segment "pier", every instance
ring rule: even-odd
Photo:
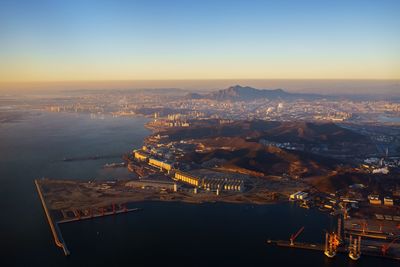
[[[70,253],[65,242],[63,238],[60,230],[57,223],[53,221],[53,220],[48,209],[42,193],[41,190],[40,186],[37,180],[35,180],[35,184],[44,210],[53,236],[55,242],[57,247],[59,247],[63,249],[65,256],[71,255],[70,254]]]

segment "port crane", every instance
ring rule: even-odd
[[[354,238],[354,240],[352,235],[350,235],[349,240],[349,248],[348,246],[349,253],[349,257],[353,260],[357,260],[360,258],[361,254],[361,236],[358,236],[358,238]]]
[[[325,243],[325,248],[324,253],[327,257],[332,258],[336,255],[337,248],[340,244],[340,241],[337,234],[334,232],[326,232]]]
[[[400,236],[394,239],[388,244],[384,244],[381,249],[383,256],[385,256],[390,247],[398,240],[400,239]]]
[[[106,215],[105,214],[105,208],[101,207],[100,206],[99,210],[102,216]]]
[[[127,208],[126,204],[121,204],[121,208],[122,208],[124,212],[127,212]]]
[[[304,228],[304,226],[300,228],[296,233],[291,235],[290,240],[290,245],[293,246],[294,246],[294,240],[303,232]]]
[[[116,214],[116,207],[114,202],[112,205],[112,210],[113,214]]]

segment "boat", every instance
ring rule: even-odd
[[[126,163],[122,162],[120,163],[108,163],[103,166],[103,168],[112,168],[125,167]]]

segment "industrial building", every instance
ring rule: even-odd
[[[235,191],[242,192],[244,189],[244,184],[243,180],[237,179],[216,178],[204,178],[202,182],[202,187],[207,190],[216,190],[223,191],[221,190],[228,191]]]
[[[136,188],[143,188],[141,189],[148,188],[155,188],[165,190],[177,191],[177,187],[176,183],[167,181],[147,180],[136,180],[134,181],[130,181],[125,184],[125,186]]]
[[[138,161],[146,162],[150,165],[159,169],[162,170],[169,172],[171,171],[173,167],[172,164],[161,160],[155,159],[150,157],[150,154],[141,150],[136,150],[132,153],[134,154],[134,158]]]
[[[176,171],[174,177],[176,180],[181,181],[185,183],[187,183],[197,187],[200,186],[201,181],[200,178],[194,176],[190,174],[180,171]]]
[[[382,204],[382,200],[379,197],[379,195],[369,195],[368,197],[370,204],[376,205],[380,205]]]
[[[147,162],[149,157],[149,155],[147,153],[137,150],[135,151],[134,152],[134,158],[139,161],[143,161]]]
[[[168,172],[170,172],[172,169],[172,164],[159,160],[153,158],[149,158],[149,162],[148,160],[149,165],[159,168],[160,170],[164,170]]]
[[[298,191],[300,192],[297,192],[293,194],[290,195],[289,199],[292,200],[303,200],[307,199],[309,194],[306,192]]]
[[[389,197],[384,197],[384,205],[387,206],[393,206],[394,204],[393,198]]]
[[[243,180],[238,179],[216,178],[200,178],[184,172],[180,171],[176,171],[174,176],[176,180],[184,182],[194,186],[202,188],[206,190],[232,191],[236,191],[241,192],[244,190],[244,184]]]

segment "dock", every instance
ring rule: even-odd
[[[48,221],[56,246],[62,248],[65,255],[66,256],[70,255],[70,253],[64,240],[62,236],[61,232],[57,223],[53,221],[53,218],[52,218],[48,209],[44,198],[39,184],[37,180],[35,178],[35,183],[41,202]]]
[[[283,247],[295,249],[304,249],[324,252],[325,248],[326,247],[322,244],[315,243],[295,242],[292,246],[290,242],[291,241],[279,240],[268,240],[265,242],[269,245],[274,245],[279,247]],[[396,260],[400,261],[400,255],[382,255],[380,249],[373,250],[371,249],[367,246],[363,246],[361,254],[364,256],[378,257],[388,259]],[[347,247],[345,246],[341,246],[337,248],[337,252],[340,253],[348,253]]]
[[[55,242],[56,246],[63,249],[65,256],[69,256],[70,252],[67,247],[66,243],[63,238],[59,225],[61,224],[75,222],[85,220],[98,218],[106,216],[114,215],[132,212],[143,210],[140,208],[127,208],[126,204],[120,205],[121,209],[117,209],[115,204],[112,205],[112,209],[111,211],[106,208],[99,208],[101,211],[97,213],[93,213],[94,208],[88,210],[90,211],[86,213],[78,209],[73,209],[72,211],[75,217],[68,217],[66,212],[64,210],[60,210],[60,211],[64,218],[58,221],[54,219],[49,210],[46,203],[39,180],[35,179],[35,184],[48,222]]]
[[[108,216],[113,215],[124,213],[140,211],[143,210],[140,208],[134,208],[130,209],[113,211],[108,211],[101,214],[96,214],[78,217],[76,217],[65,219],[58,221],[58,224],[61,224],[73,222],[85,220],[92,219],[100,217]]]
[[[320,244],[308,243],[297,242],[292,245],[291,244],[289,241],[280,240],[274,241],[268,240],[267,243],[273,245],[275,245],[281,247],[285,247],[294,248],[311,250],[320,251],[324,251],[324,245]]]

